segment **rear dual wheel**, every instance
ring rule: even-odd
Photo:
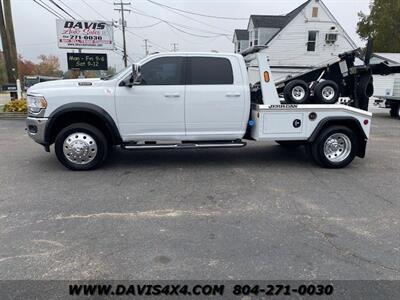
[[[323,130],[314,143],[308,144],[308,152],[317,164],[324,167],[337,169],[346,167],[355,159],[359,144],[357,137],[353,130],[347,127],[341,126],[332,126]]]

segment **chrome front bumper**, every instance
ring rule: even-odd
[[[28,135],[36,142],[42,145],[46,145],[45,136],[45,131],[48,120],[48,118],[38,118],[28,117],[26,121],[27,131]]]

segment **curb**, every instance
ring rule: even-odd
[[[0,119],[5,119],[10,120],[14,119],[19,120],[25,119],[27,118],[27,114],[26,113],[14,112],[0,112]]]

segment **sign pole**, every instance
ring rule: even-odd
[[[85,78],[83,71],[80,69],[80,73],[79,78],[81,79]],[[82,49],[78,49],[78,53],[81,54],[82,53]]]
[[[17,98],[18,100],[22,98],[22,92],[21,83],[20,79],[18,79],[16,80],[17,92]]]

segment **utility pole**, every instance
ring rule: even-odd
[[[123,40],[123,58],[125,67],[127,67],[128,63],[127,49],[126,44],[126,29],[125,12],[129,12],[132,10],[126,9],[123,7],[126,5],[131,5],[131,3],[124,3],[123,0],[120,0],[120,2],[114,2],[115,7],[116,6],[118,6],[121,8],[117,8],[113,10],[118,11],[121,13],[121,17]]]
[[[145,52],[146,56],[148,56],[150,52],[149,50],[151,47],[148,42],[148,39],[144,39],[145,46],[144,44]]]
[[[3,49],[4,59],[6,68],[7,78],[8,82],[15,82],[18,77],[18,57],[16,47],[12,15],[11,8],[10,0],[0,0],[0,32]],[[3,2],[4,4],[4,11],[3,8]]]
[[[173,52],[177,52],[178,48],[178,45],[180,44],[176,43],[172,43],[171,46],[172,46],[172,50]]]

